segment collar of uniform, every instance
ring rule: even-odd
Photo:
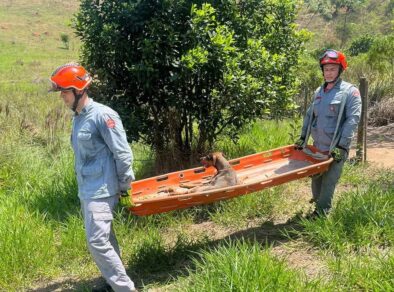
[[[83,115],[85,114],[92,108],[93,104],[93,99],[91,98],[89,98],[88,103],[81,111],[79,114],[79,115]]]
[[[335,88],[338,89],[339,89],[341,84],[342,80],[341,78],[338,78],[335,83],[333,87],[327,91],[326,92],[326,88],[325,84],[322,85],[321,90],[322,92],[326,93],[330,91]]]
[[[343,79],[339,78],[338,79],[335,83],[333,88],[338,88],[339,89],[342,82],[342,80]]]

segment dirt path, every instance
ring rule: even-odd
[[[385,126],[379,127],[368,127],[367,132],[367,161],[375,166],[382,166],[382,167],[394,169],[394,123]],[[352,144],[352,149],[350,153],[351,157],[355,155],[355,143]]]

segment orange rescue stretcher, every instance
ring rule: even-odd
[[[233,186],[196,193],[175,195],[171,195],[168,191],[168,187],[178,187],[182,183],[202,183],[213,177],[217,170],[213,167],[206,168],[200,167],[170,173],[133,182],[132,185],[132,195],[131,197],[133,205],[129,210],[135,215],[141,216],[161,213],[171,211],[233,198],[239,196],[251,193],[270,187],[279,185],[294,180],[309,176],[315,175],[326,171],[333,159],[328,157],[325,159],[317,159],[312,155],[305,154],[305,151],[294,149],[294,145],[287,146],[242,157],[228,161],[237,173],[240,184]],[[307,152],[312,153],[319,154],[313,146],[307,146]]]

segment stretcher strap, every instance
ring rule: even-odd
[[[303,147],[303,152],[309,156],[310,156],[315,159],[318,160],[323,160],[321,161],[329,159],[330,156],[329,155],[318,152],[312,152],[309,148],[305,147],[304,149]]]

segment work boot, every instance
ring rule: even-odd
[[[320,212],[319,212],[316,210],[306,216],[305,219],[310,220],[315,220],[322,217],[323,216],[325,216]]]

